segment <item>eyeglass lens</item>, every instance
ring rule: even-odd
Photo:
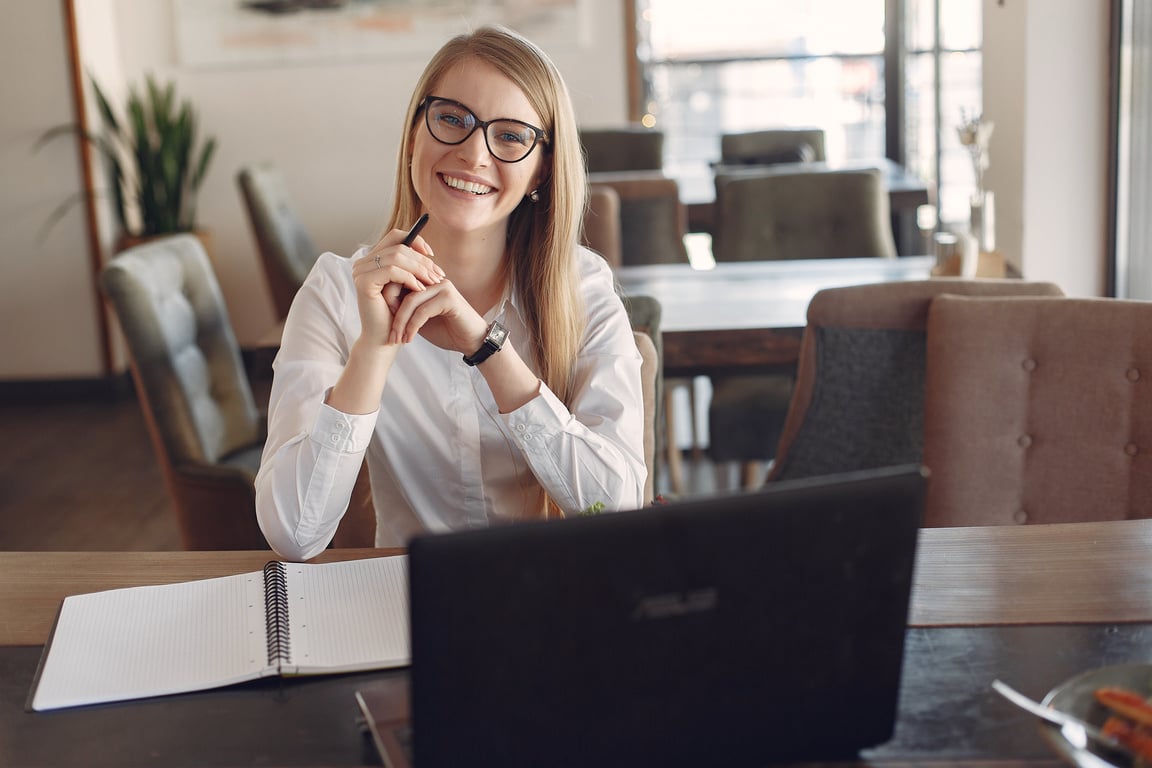
[[[426,122],[431,135],[440,142],[451,145],[461,144],[478,128],[483,128],[486,144],[493,157],[504,162],[516,162],[522,160],[532,151],[539,139],[539,130],[518,120],[500,119],[487,122],[480,121],[467,107],[454,101],[443,99],[429,99],[426,109]]]

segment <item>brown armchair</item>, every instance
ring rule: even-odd
[[[930,305],[941,294],[993,296],[1062,296],[1060,289],[1051,283],[1010,280],[941,278],[926,280],[855,286],[818,291],[809,304],[798,364],[796,383],[768,481],[776,481],[920,462],[924,459],[925,335]]]
[[[288,196],[287,188],[279,171],[270,165],[250,165],[241,168],[237,175],[237,181],[254,235],[278,317],[281,321],[286,318],[293,299],[313,266],[319,254],[298,216]]]
[[[1152,396],[1147,389],[1152,377],[1152,302],[1069,298],[989,298],[942,296],[933,302],[928,318],[924,442],[924,462],[931,471],[925,503],[925,526],[1055,523],[1152,517]]]

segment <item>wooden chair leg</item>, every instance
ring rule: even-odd
[[[741,481],[743,488],[751,490],[759,487],[763,482],[760,462],[756,461],[746,461],[741,464]]]

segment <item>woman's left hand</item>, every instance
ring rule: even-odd
[[[488,325],[482,316],[478,314],[449,279],[445,278],[442,282],[417,292],[404,291],[394,284],[384,291],[384,297],[393,315],[389,343],[406,343],[412,341],[418,333],[438,347],[466,354],[474,353],[483,342]]]

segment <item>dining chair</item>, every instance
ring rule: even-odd
[[[236,178],[247,211],[249,223],[256,239],[261,260],[278,318],[285,319],[294,297],[318,258],[319,253],[298,215],[289,197],[287,187],[279,170],[270,164],[250,164],[239,168]]]
[[[925,525],[948,526],[1035,524],[1115,520],[1152,517],[1152,395],[1147,388],[1152,378],[1152,302],[1095,298],[1005,298],[942,296],[932,303],[927,322],[924,434],[924,462],[931,472],[925,500]]]
[[[825,259],[842,257],[895,258],[896,250],[891,228],[887,193],[879,170],[799,172],[791,169],[785,172],[719,173],[716,177],[717,229],[713,237],[713,250],[716,261],[795,259]],[[714,377],[712,398],[709,407],[709,457],[717,463],[739,462],[743,486],[752,487],[761,483],[761,465],[774,459],[792,394],[794,376],[790,372],[746,377]]]
[[[183,546],[187,549],[262,549],[268,547],[256,521],[254,485],[265,437],[266,420],[256,404],[220,287],[199,239],[187,234],[160,238],[124,251],[112,259],[102,271],[99,280],[126,338],[132,377],[151,440],[177,520]],[[354,502],[338,536],[348,547],[366,541],[363,535],[350,539],[361,514],[371,510]],[[360,493],[368,492],[365,482],[359,485]],[[370,521],[374,538],[375,516]]]
[[[663,155],[664,135],[661,131],[638,126],[626,126],[611,128],[582,128],[577,132],[585,154],[587,172],[591,173],[648,170],[658,170],[663,168]]]
[[[582,244],[597,252],[615,269],[621,265],[622,240],[619,195],[615,189],[609,185],[591,184],[589,188],[589,200],[583,217],[581,239]]]
[[[721,165],[767,165],[792,162],[826,162],[825,131],[819,128],[777,128],[735,133],[721,134]]]
[[[810,302],[799,355],[795,386],[768,478],[771,482],[920,462],[924,459],[925,338],[930,306],[942,294],[978,296],[1062,296],[1062,290],[1053,283],[1005,279],[934,278],[926,280],[871,284],[828,289],[817,292]]]
[[[690,263],[684,239],[687,229],[687,215],[676,180],[666,177],[660,172],[629,172],[589,174],[590,189],[612,189],[619,201],[619,264],[629,266],[664,263]],[[661,397],[659,441],[668,466],[670,491],[675,494],[683,492],[683,474],[674,421],[673,394],[678,389],[687,389],[690,420],[689,430],[692,447],[700,444],[696,426],[696,406],[695,389],[691,380],[681,378],[662,380],[660,384]],[[590,212],[585,218],[586,233],[588,228]]]
[[[641,374],[644,414],[644,437],[643,441],[645,462],[647,470],[643,500],[644,505],[650,504],[655,497],[656,477],[656,469],[658,462],[657,443],[659,399],[657,385],[661,364],[657,349],[652,339],[646,332],[634,331],[633,336],[642,359]]]
[[[615,191],[619,199],[620,243],[620,264],[627,266],[662,263],[688,263],[688,255],[684,240],[687,229],[687,212],[681,200],[678,182],[658,171],[637,171],[632,172],[592,173],[587,177],[591,188],[610,187]]]

